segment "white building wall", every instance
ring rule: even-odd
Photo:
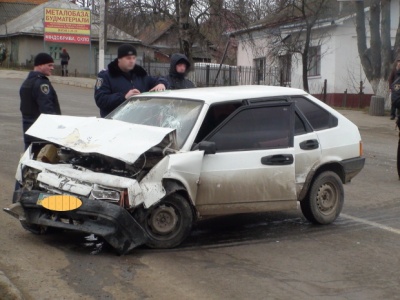
[[[364,73],[358,53],[357,44],[357,39],[354,18],[351,18],[329,28],[330,36],[322,43],[321,48],[322,59],[321,60],[321,76],[309,77],[309,83],[310,93],[314,94],[318,94],[322,92],[325,78],[327,81],[327,93],[343,93],[347,90],[348,93],[353,94],[359,93],[360,89],[360,81],[363,81],[363,93],[372,95],[373,91]],[[257,58],[256,54],[261,54],[260,49],[268,49],[267,44],[267,37],[258,33],[255,37],[254,44],[250,43],[248,38],[245,34],[239,38],[237,61],[238,66],[253,66],[253,59]],[[292,61],[291,86],[297,88],[303,88],[302,79],[301,56],[298,54],[292,56]],[[396,31],[399,23],[400,1],[391,1],[391,27],[392,45],[394,45]],[[369,26],[368,13],[366,13],[367,44],[369,47]],[[256,50],[252,49],[253,45],[256,45]],[[312,41],[314,46],[317,41]]]
[[[265,32],[259,32],[253,33],[250,37],[248,34],[244,34],[238,38],[237,64],[239,66],[246,66],[253,67],[253,60],[259,58],[266,57],[268,54],[268,38]]]
[[[357,46],[357,38],[355,28],[354,19],[349,19],[335,29],[334,33],[336,37],[335,52],[336,59],[335,70],[335,93],[343,93],[346,89],[348,93],[355,94],[360,92],[360,82],[363,81],[363,93],[368,94],[373,94],[372,88],[368,81],[362,68]]]

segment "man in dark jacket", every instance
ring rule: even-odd
[[[392,91],[392,89],[391,88],[394,81],[396,80],[397,76],[397,70],[400,69],[400,58],[397,58],[395,62],[394,66],[391,73],[388,78],[389,88],[390,94]],[[396,109],[393,103],[393,99],[391,99],[391,104],[390,119],[393,120],[395,119],[396,115]]]
[[[194,83],[189,80],[185,78],[190,69],[191,64],[185,55],[178,53],[176,53],[171,56],[170,64],[170,68],[169,75],[165,77],[168,81],[170,86],[169,88],[173,90],[174,89],[178,89],[195,88]]]
[[[395,73],[391,82],[390,88],[391,94],[392,107],[394,111],[392,112],[395,116],[396,108],[397,110],[397,117],[396,124],[398,129],[400,130],[400,117],[399,113],[400,109],[400,60],[399,60],[396,66]],[[399,133],[399,138],[397,152],[397,167],[398,177],[400,181],[400,131]]]
[[[29,73],[27,78],[23,83],[20,89],[20,97],[21,101],[20,106],[20,110],[22,114],[22,119],[24,136],[25,150],[29,147],[30,143],[37,140],[34,138],[25,134],[25,133],[37,119],[41,113],[48,114],[53,114],[60,115],[61,113],[57,95],[47,76],[51,75],[52,70],[54,70],[54,62],[52,57],[46,53],[39,53],[34,60],[34,70]]]
[[[160,91],[164,90],[168,87],[168,83],[165,79],[156,77],[148,76],[146,71],[140,66],[135,64],[137,52],[133,45],[125,44],[118,47],[118,58],[113,61],[108,65],[108,69],[101,71],[98,75],[94,94],[96,103],[100,110],[101,117],[105,117],[107,115],[127,99],[138,94],[149,91]]]

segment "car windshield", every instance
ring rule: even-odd
[[[201,110],[203,103],[202,101],[168,98],[161,98],[157,97],[151,98],[149,97],[137,98],[136,97],[124,103],[111,113],[107,118],[138,124],[176,129],[177,141],[179,148],[182,147],[194,125]]]

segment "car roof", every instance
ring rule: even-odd
[[[141,94],[143,96],[147,96],[167,98],[180,98],[198,100],[202,100],[209,104],[220,102],[256,98],[283,96],[306,95],[308,94],[303,90],[285,87],[258,85],[244,85],[242,86],[214,87],[174,90],[169,90],[162,92]]]

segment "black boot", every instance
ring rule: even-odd
[[[64,70],[62,70],[62,76],[64,76]]]
[[[68,70],[66,70],[66,77],[68,77]]]

